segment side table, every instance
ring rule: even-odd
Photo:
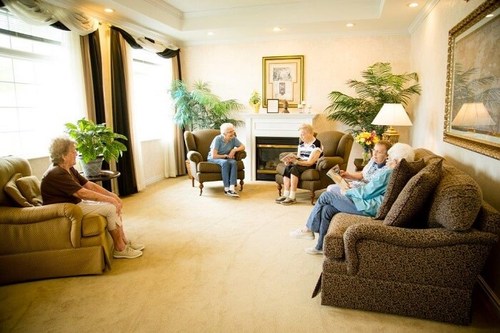
[[[115,178],[119,177],[121,174],[121,173],[117,171],[107,170],[101,170],[100,174],[96,176],[92,176],[86,177],[89,181],[97,182],[108,181]]]
[[[112,191],[111,180],[120,176],[122,174],[121,173],[117,171],[107,170],[101,170],[100,174],[97,176],[92,176],[86,177],[89,181],[96,182],[101,182],[102,186],[109,191]]]

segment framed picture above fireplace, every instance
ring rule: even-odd
[[[292,55],[290,56],[270,56],[262,58],[262,80],[263,94],[264,107],[267,107],[267,99],[287,100],[288,106],[293,108],[298,106],[303,99],[304,87],[304,55]]]
[[[267,113],[278,113],[279,111],[279,100],[277,99],[267,99]]]

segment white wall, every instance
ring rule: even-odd
[[[193,46],[181,49],[181,59],[183,80],[189,84],[199,80],[209,82],[213,92],[224,99],[235,98],[247,107],[247,112],[252,112],[248,100],[253,90],[262,91],[262,56],[304,55],[304,90],[305,100],[312,105],[312,112],[320,114],[329,105],[328,94],[332,91],[337,90],[350,94],[354,94],[346,85],[347,79],[362,79],[359,73],[375,62],[390,62],[395,73],[410,72],[410,36],[390,36],[340,37],[322,37],[299,40],[226,44],[222,45],[205,45]],[[314,121],[315,131],[332,130],[345,130],[344,124],[329,122],[323,114]],[[356,144],[353,149],[351,159],[361,157],[361,148]],[[401,128],[401,141],[408,142],[409,138],[408,129]],[[244,127],[238,130],[239,138],[245,138]],[[354,168],[351,161],[350,166]]]
[[[444,116],[445,104],[447,63],[448,31],[483,2],[482,0],[472,0],[468,2],[453,0],[441,0],[413,34],[411,40],[411,68],[419,74],[422,86],[422,93],[415,106],[414,124],[412,131],[411,141],[414,146],[426,147],[443,156],[463,170],[467,172],[477,180],[482,189],[484,199],[494,206],[498,210],[500,210],[500,198],[498,194],[500,186],[500,161],[445,142],[443,140]]]

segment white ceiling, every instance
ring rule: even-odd
[[[70,8],[83,11],[101,21],[121,27],[130,32],[182,46],[205,43],[220,43],[248,41],[277,40],[318,37],[330,35],[345,36],[354,35],[393,34],[408,34],[413,26],[427,15],[430,10],[440,0],[47,0],[47,2],[65,8]],[[114,13],[107,14],[102,10],[107,7],[114,9]],[[415,2],[420,5],[415,8],[408,7],[409,2]],[[282,28],[281,32],[272,32],[275,26]],[[347,28],[346,23],[354,23],[353,28]]]

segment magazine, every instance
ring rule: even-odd
[[[340,169],[338,164],[337,164],[328,171],[327,174],[331,179],[343,189],[346,190],[350,188],[349,184],[347,182],[340,174]]]
[[[282,162],[287,163],[293,163],[294,161],[299,159],[299,157],[294,153],[290,153],[286,155],[281,159]]]

